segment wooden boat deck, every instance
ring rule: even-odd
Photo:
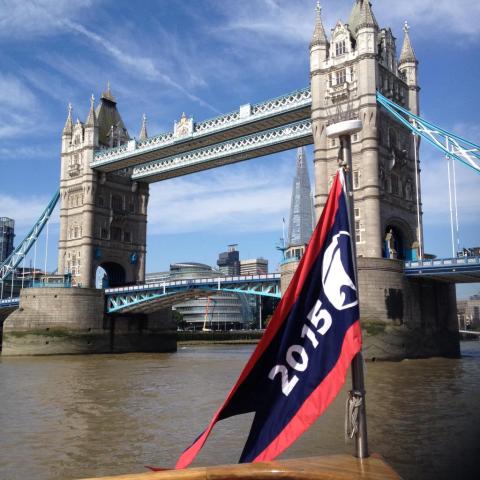
[[[400,476],[378,455],[373,455],[366,459],[358,459],[352,455],[336,455],[249,464],[230,465],[192,468],[181,470],[171,470],[105,477],[85,480],[227,480],[231,479],[260,480],[274,479],[305,480],[401,480]]]

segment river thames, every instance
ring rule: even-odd
[[[0,358],[0,480],[18,479],[61,480],[145,471],[144,464],[172,467],[178,456],[205,427],[233,384],[254,347],[249,345],[181,346],[175,354],[142,354]],[[368,363],[366,367],[368,426],[371,451],[381,453],[405,479],[480,479],[480,341],[462,343],[462,359],[434,359]],[[346,387],[324,416],[285,454],[283,458],[350,452],[354,447],[343,438]],[[243,416],[219,422],[194,465],[236,463],[249,429],[251,416]]]

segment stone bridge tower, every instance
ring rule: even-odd
[[[72,121],[72,109],[70,105],[62,137],[60,192],[60,228],[58,273],[71,273],[74,286],[95,287],[95,279],[98,267],[103,267],[109,279],[103,284],[112,286],[143,282],[145,274],[146,231],[147,218],[148,185],[131,181],[129,169],[107,174],[91,170],[90,164],[97,149],[116,147],[128,142],[130,138],[117,108],[115,99],[108,87],[101,97],[100,104],[95,108],[93,95],[86,123]]]
[[[362,121],[363,129],[352,137],[353,185],[355,204],[355,231],[358,259],[358,273],[362,323],[365,335],[364,352],[367,358],[399,358],[434,355],[458,355],[458,342],[454,285],[425,279],[411,280],[404,275],[404,260],[416,259],[420,251],[419,240],[422,231],[420,189],[416,182],[418,148],[410,131],[380,108],[376,100],[377,91],[419,115],[418,63],[412,47],[407,25],[404,29],[404,41],[400,56],[396,52],[396,40],[390,28],[379,28],[369,0],[355,0],[348,23],[338,21],[327,38],[318,5],[314,32],[310,47],[310,65],[312,100],[312,119],[314,142],[314,165],[316,188],[315,204],[317,219],[325,204],[331,182],[337,170],[340,151],[339,139],[327,139],[326,128],[330,123],[356,118]],[[417,196],[420,213],[417,220]]]
[[[352,137],[353,171],[357,251],[360,257],[414,259],[418,252],[418,233],[416,209],[415,168],[414,142],[410,131],[377,106],[376,97],[377,90],[394,101],[418,114],[418,104],[417,61],[414,55],[407,28],[401,56],[397,59],[396,40],[390,28],[380,29],[368,0],[355,0],[348,23],[337,22],[329,40],[325,34],[319,10],[310,50],[311,65],[312,107],[315,148],[316,203],[317,217],[324,206],[332,178],[336,170],[339,147],[338,139],[326,139],[325,129],[328,124],[339,120],[338,116],[349,114],[362,120],[363,130]],[[386,239],[391,230],[393,235],[389,250]]]

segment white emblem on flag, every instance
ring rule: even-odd
[[[338,310],[343,310],[351,308],[358,304],[355,284],[347,273],[342,262],[340,242],[343,240],[348,242],[350,235],[347,231],[341,231],[333,237],[331,242],[325,252],[322,268],[322,282],[325,295],[333,306]],[[348,238],[343,238],[345,236]]]

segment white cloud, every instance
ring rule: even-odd
[[[152,81],[161,81],[166,85],[175,89],[193,101],[217,113],[221,113],[217,109],[201,98],[185,88],[176,81],[168,74],[159,70],[152,58],[144,56],[130,54],[125,49],[121,50],[106,38],[94,32],[75,22],[65,19],[64,24],[77,33],[82,35],[100,47],[126,69],[140,72],[148,79]]]
[[[15,229],[17,234],[25,232],[33,226],[40,216],[48,204],[51,199],[44,196],[21,196],[16,197],[9,195],[0,194],[0,212],[2,212],[2,216],[4,216],[15,219]],[[58,214],[54,213],[51,218],[52,223],[58,223]]]
[[[13,137],[31,131],[35,126],[37,122],[37,101],[35,96],[23,81],[16,77],[10,74],[0,73],[0,138]]]
[[[8,38],[22,38],[40,36],[49,36],[65,29],[63,22],[66,18],[76,18],[84,12],[88,11],[93,6],[94,0],[24,0],[20,1],[16,0],[1,0],[0,5],[0,36]]]
[[[215,230],[248,232],[269,231],[277,231],[281,219],[289,209],[291,184],[291,171],[287,172],[288,165],[280,165],[273,176],[270,169],[253,167],[248,170],[231,170],[224,173],[220,171],[211,173],[204,179],[199,179],[195,176],[183,177],[162,182],[151,186],[149,209],[149,234],[170,234],[204,232],[210,232]]]
[[[314,0],[306,0],[294,2],[286,0],[279,1],[265,0],[245,0],[241,2],[213,2],[228,21],[219,27],[222,35],[229,31],[233,32],[229,40],[238,43],[254,44],[260,36],[265,41],[296,45],[307,42],[311,39],[314,22]],[[479,37],[480,11],[480,3],[476,0],[418,0],[414,2],[383,0],[375,0],[372,7],[381,26],[399,27],[406,18],[412,26],[414,35],[435,41],[431,34],[441,34],[437,40],[449,42],[464,39],[474,39]],[[334,2],[322,2],[322,17],[327,34],[339,19],[347,23],[354,0],[338,0]],[[262,49],[262,42],[258,42],[257,47]],[[402,38],[401,32],[397,30],[397,36]]]
[[[478,27],[480,23],[480,3],[476,0],[457,0],[453,2],[449,0],[424,0],[412,2],[404,2],[384,0],[375,2],[374,7],[375,12],[384,25],[393,22],[398,22],[407,19],[413,28],[414,34],[435,41],[460,43],[462,38],[473,39],[478,38],[480,31]],[[431,34],[441,34],[438,40]]]

